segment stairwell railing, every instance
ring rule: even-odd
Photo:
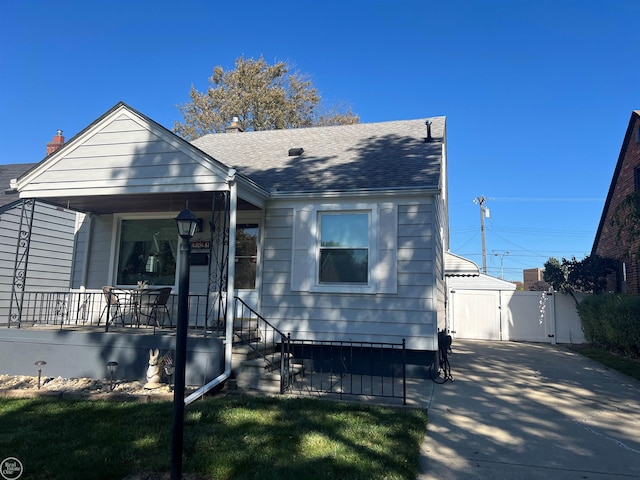
[[[234,314],[234,341],[248,346],[257,356],[265,361],[265,371],[280,371],[280,393],[287,391],[290,387],[291,382],[290,367],[290,338],[273,325],[240,298],[235,297]]]

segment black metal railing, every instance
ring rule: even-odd
[[[254,358],[264,359],[265,371],[280,371],[280,392],[319,393],[369,397],[389,397],[401,399],[406,405],[406,351],[404,338],[400,344],[390,343],[291,339],[238,297],[234,298],[234,344],[247,345]],[[10,328],[52,327],[61,329],[83,327],[92,327],[106,331],[118,329],[146,329],[150,332],[175,329],[177,318],[177,295],[169,295],[162,309],[152,314],[143,314],[139,295],[132,291],[114,289],[110,294],[100,291],[24,292],[19,317],[7,318],[5,325]],[[208,318],[207,295],[189,295],[189,330],[207,336],[222,336],[225,331],[225,320]],[[118,295],[117,305],[112,304],[111,295]]]
[[[234,315],[234,343],[246,345],[250,348],[254,355],[264,360],[266,371],[280,371],[280,393],[283,393],[289,389],[291,383],[290,366],[290,351],[289,344],[290,338],[270,323],[261,315],[239,298],[235,296]]]
[[[49,327],[65,328],[88,327],[102,328],[106,331],[116,328],[148,328],[155,333],[156,329],[175,329],[177,318],[177,295],[170,294],[166,299],[154,294],[150,288],[144,296],[132,290],[113,289],[109,292],[99,291],[25,292],[22,301],[21,316],[7,319],[6,326],[10,328]],[[206,295],[189,295],[189,329],[200,332],[205,335],[218,336],[224,333],[224,320],[211,321],[207,319],[207,308]]]
[[[343,395],[363,397],[388,397],[401,399],[406,405],[406,353],[405,340],[398,344],[390,343],[343,341],[330,341],[290,339],[289,346],[292,358],[292,368],[300,367],[303,374],[292,383],[291,388],[292,393],[309,394],[338,394],[341,399]]]

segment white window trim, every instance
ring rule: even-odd
[[[293,208],[291,278],[291,292],[362,294],[397,294],[398,284],[397,258],[398,246],[398,205],[392,202],[376,203],[353,203],[340,204],[302,205]],[[370,237],[369,282],[367,286],[350,284],[338,285],[318,284],[318,264],[319,246],[318,215],[320,211],[369,211],[371,226],[369,233]]]
[[[374,277],[373,271],[377,262],[377,245],[378,219],[377,204],[372,204],[338,205],[333,204],[329,205],[321,205],[315,208],[311,216],[311,221],[315,223],[312,232],[315,232],[310,246],[314,260],[313,279],[310,290],[312,292],[343,293],[353,293],[372,294],[376,292],[376,283]],[[320,283],[319,278],[320,251],[321,247],[320,216],[324,213],[342,213],[346,214],[353,213],[364,213],[368,214],[368,261],[367,284],[358,284],[348,283],[340,284]]]

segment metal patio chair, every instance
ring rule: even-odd
[[[98,320],[98,324],[99,326],[103,316],[108,311],[107,318],[112,324],[117,318],[121,318],[124,327],[124,316],[123,305],[122,305],[118,294],[114,292],[114,288],[111,286],[103,286],[102,291],[105,298],[105,305]]]
[[[169,319],[169,324],[171,325],[170,313],[167,304],[172,290],[171,286],[157,289],[150,289],[140,292],[138,300],[136,304],[136,315],[139,326],[141,317],[146,317],[146,325],[150,325],[159,326],[158,317],[161,316],[160,326],[164,327],[165,321],[165,314]]]

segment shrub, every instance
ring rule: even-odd
[[[588,297],[579,304],[578,310],[586,340],[596,346],[635,357],[640,357],[640,295],[601,294]]]

